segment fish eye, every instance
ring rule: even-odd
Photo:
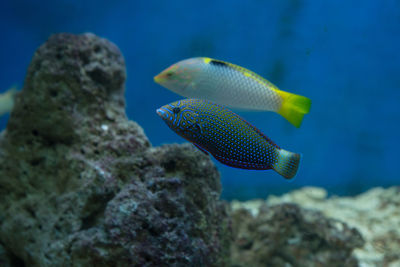
[[[172,110],[174,114],[176,114],[180,112],[180,108],[178,107],[174,107]]]
[[[173,74],[173,72],[167,72],[166,75],[167,77],[171,77]]]

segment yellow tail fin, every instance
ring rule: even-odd
[[[298,128],[299,128],[302,122],[303,116],[309,112],[311,104],[311,100],[306,97],[294,94],[279,90],[275,91],[281,96],[283,101],[281,107],[277,112],[286,119],[292,124]]]

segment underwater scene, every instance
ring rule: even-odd
[[[398,167],[400,144],[400,1],[289,0],[153,1],[4,0],[0,4],[0,70],[0,266],[217,266],[240,267],[277,266],[292,267],[325,266],[400,267],[400,172]]]

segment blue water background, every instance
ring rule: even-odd
[[[117,44],[125,56],[128,76],[126,88],[127,116],[141,125],[154,145],[184,141],[172,132],[156,115],[155,108],[181,98],[153,82],[153,76],[176,61],[195,56],[206,56],[228,61],[245,67],[265,77],[282,89],[310,97],[313,102],[310,114],[306,116],[301,129],[296,129],[277,114],[264,112],[239,112],[250,122],[259,128],[284,149],[303,153],[302,165],[295,181],[288,182],[272,171],[248,171],[235,169],[216,163],[222,175],[223,199],[247,199],[282,193],[303,186],[320,186],[326,188],[330,194],[353,195],[374,186],[398,185],[400,181],[399,161],[400,109],[400,1],[394,0],[378,1],[374,0],[352,1],[340,0],[322,1],[316,0],[226,1],[130,1],[126,0],[104,1],[83,1],[71,0],[51,1],[5,0],[0,3],[0,28],[1,32],[0,53],[0,92],[16,83],[22,86],[27,67],[36,48],[46,40],[50,34],[60,32],[92,32],[108,39]],[[0,122],[0,127],[5,128],[8,116],[3,116]]]

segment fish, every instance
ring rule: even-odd
[[[286,179],[291,179],[296,175],[300,161],[301,155],[297,153],[290,152],[281,148],[274,142],[254,126],[230,110],[222,106],[207,100],[195,99],[184,99],[163,106],[157,109],[156,112],[172,130],[185,139],[193,143],[195,146],[206,154],[211,154],[215,159],[224,164],[236,168],[258,170],[264,170],[273,169]]]
[[[0,116],[2,116],[7,113],[9,113],[12,109],[14,105],[14,100],[15,96],[18,91],[16,86],[13,86],[5,92],[4,93],[0,93]]]
[[[196,57],[180,61],[172,65],[154,77],[154,81],[164,87],[184,97],[189,98],[205,99],[227,107],[246,110],[271,111],[278,113],[296,127],[299,128],[305,114],[309,113],[311,105],[311,101],[309,98],[280,90],[273,84],[259,75],[247,69],[234,64],[219,60],[206,57]]]

